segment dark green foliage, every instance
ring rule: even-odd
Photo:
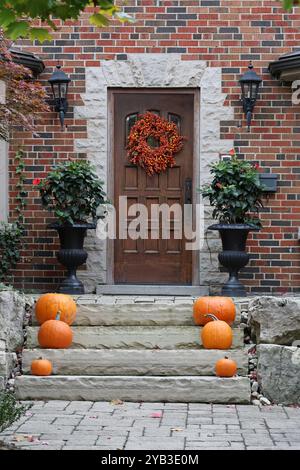
[[[24,157],[24,152],[20,149],[15,156],[15,160],[17,164],[15,173],[18,179],[16,186],[18,192],[16,197],[17,205],[15,209],[16,215],[16,220],[12,223],[0,222],[0,282],[7,284],[11,282],[10,273],[16,266],[20,259],[21,255],[20,251],[22,239],[25,231],[24,226],[24,217],[23,212],[26,206],[26,201],[27,193],[24,189],[25,174],[24,172],[25,168]]]
[[[282,0],[282,2],[284,9],[289,10],[291,10],[293,6],[298,5],[299,5],[299,1],[295,0]]]
[[[18,403],[16,399],[12,393],[4,391],[5,392],[0,392],[0,433],[2,432],[20,418],[28,410],[30,406],[26,405],[22,405]]]
[[[0,263],[0,282],[9,282],[9,277],[10,271],[15,268],[17,264],[20,259],[20,247],[21,241],[23,234],[23,229],[19,225],[15,223],[11,224],[3,223],[3,221],[0,225],[0,256],[1,254]]]
[[[258,213],[260,208],[263,207],[261,199],[262,197],[264,186],[260,183],[258,170],[257,166],[245,160],[239,160],[235,154],[230,159],[222,160],[211,166],[211,172],[213,179],[211,183],[203,186],[200,190],[204,198],[208,198],[211,206],[214,207],[213,214],[214,218],[219,219],[220,223],[236,224],[237,223],[247,223],[256,227],[261,227],[261,222],[257,216],[251,216],[251,213]]]
[[[59,164],[49,173],[45,179],[39,182],[38,187],[41,195],[42,205],[50,211],[53,211],[55,216],[61,224],[87,223],[90,218],[94,220],[100,217],[97,210],[102,205],[107,203],[103,189],[103,182],[99,179],[90,163],[86,161],[67,161]]]

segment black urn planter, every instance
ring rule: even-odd
[[[222,288],[222,296],[241,297],[248,296],[245,287],[239,279],[239,271],[248,264],[250,257],[246,250],[246,244],[249,232],[252,231],[258,231],[259,229],[247,224],[214,224],[207,228],[211,230],[218,230],[221,238],[223,251],[218,256],[219,262],[229,271],[229,278]]]
[[[57,230],[60,241],[60,249],[57,254],[57,258],[60,263],[67,268],[67,277],[63,280],[58,289],[58,292],[63,293],[76,295],[77,294],[84,294],[84,287],[81,281],[77,278],[76,273],[77,268],[87,260],[88,255],[83,247],[87,229],[96,229],[96,223],[86,224],[60,225],[57,223],[53,223],[48,227]]]

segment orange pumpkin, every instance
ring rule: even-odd
[[[225,357],[217,361],[216,365],[215,366],[216,375],[219,377],[233,377],[237,372],[237,366],[236,362],[232,360],[225,356]]]
[[[67,348],[71,345],[73,338],[73,333],[69,325],[62,321],[58,319],[54,320],[49,320],[43,323],[40,328],[38,334],[38,341],[41,347],[45,348],[56,349],[63,349]]]
[[[54,320],[59,312],[60,314],[60,320],[70,325],[74,322],[76,315],[76,304],[70,295],[55,293],[48,293],[41,296],[36,303],[35,312],[36,317],[39,324],[43,324],[46,320]]]
[[[236,314],[236,309],[233,300],[229,297],[207,296],[196,299],[193,308],[193,316],[195,324],[203,326],[212,320],[206,315],[213,314],[220,320],[224,321],[230,325],[234,322]]]
[[[31,364],[31,373],[32,375],[43,376],[49,376],[52,372],[52,364],[49,360],[40,358],[39,359],[33,360]]]
[[[220,350],[228,349],[232,346],[233,335],[231,327],[225,322],[217,319],[214,315],[209,315],[214,321],[207,323],[203,328],[201,334],[202,341],[204,349],[222,349]]]

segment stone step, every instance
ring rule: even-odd
[[[170,295],[179,296],[200,296],[209,295],[209,290],[208,286],[176,285],[144,285],[138,284],[134,285],[128,284],[99,284],[96,289],[96,293],[102,295],[151,295],[172,296]]]
[[[202,347],[200,332],[201,328],[194,326],[124,326],[120,327],[110,326],[103,327],[99,326],[88,327],[82,326],[72,327],[74,334],[72,348],[76,349],[80,348],[89,349],[198,349]],[[29,327],[27,330],[27,349],[33,349],[39,347],[37,337],[39,327]],[[243,329],[233,328],[233,344],[231,349],[244,347],[243,334]]]
[[[153,302],[129,303],[128,299],[124,299],[124,303],[104,304],[78,304],[76,319],[73,325],[82,326],[157,326],[163,325],[166,326],[190,326],[194,325],[193,318],[193,301],[180,303],[173,303]],[[237,306],[237,312],[235,324],[238,325],[240,322],[240,311]],[[33,314],[32,322],[35,326],[38,324]]]
[[[195,350],[121,350],[117,349],[113,350],[69,349],[62,350],[44,349],[43,351],[35,349],[33,350],[24,350],[22,362],[23,370],[24,374],[30,374],[31,361],[41,356],[51,361],[53,365],[53,375],[135,375],[160,376],[175,375],[206,376],[215,375],[214,369],[216,361],[226,355],[235,360],[238,366],[238,374],[246,376],[248,373],[248,356],[246,350],[241,349],[228,351],[199,349]]]
[[[58,376],[40,377],[23,375],[16,377],[15,385],[16,389],[16,397],[21,400],[72,400],[109,401],[116,399],[135,402],[139,401],[150,402],[188,402],[211,403],[250,403],[250,380],[246,377],[238,377],[230,378],[177,376],[162,377],[152,376],[141,377],[131,376]]]

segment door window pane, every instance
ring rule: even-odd
[[[177,128],[178,128],[178,132],[181,133],[181,117],[179,115],[172,113],[168,113],[168,120],[173,123],[176,124]]]
[[[125,120],[125,140],[126,140],[125,144],[127,145],[127,141],[130,131],[132,127],[136,122],[138,118],[138,113],[136,112],[137,113],[133,113],[127,116]]]

